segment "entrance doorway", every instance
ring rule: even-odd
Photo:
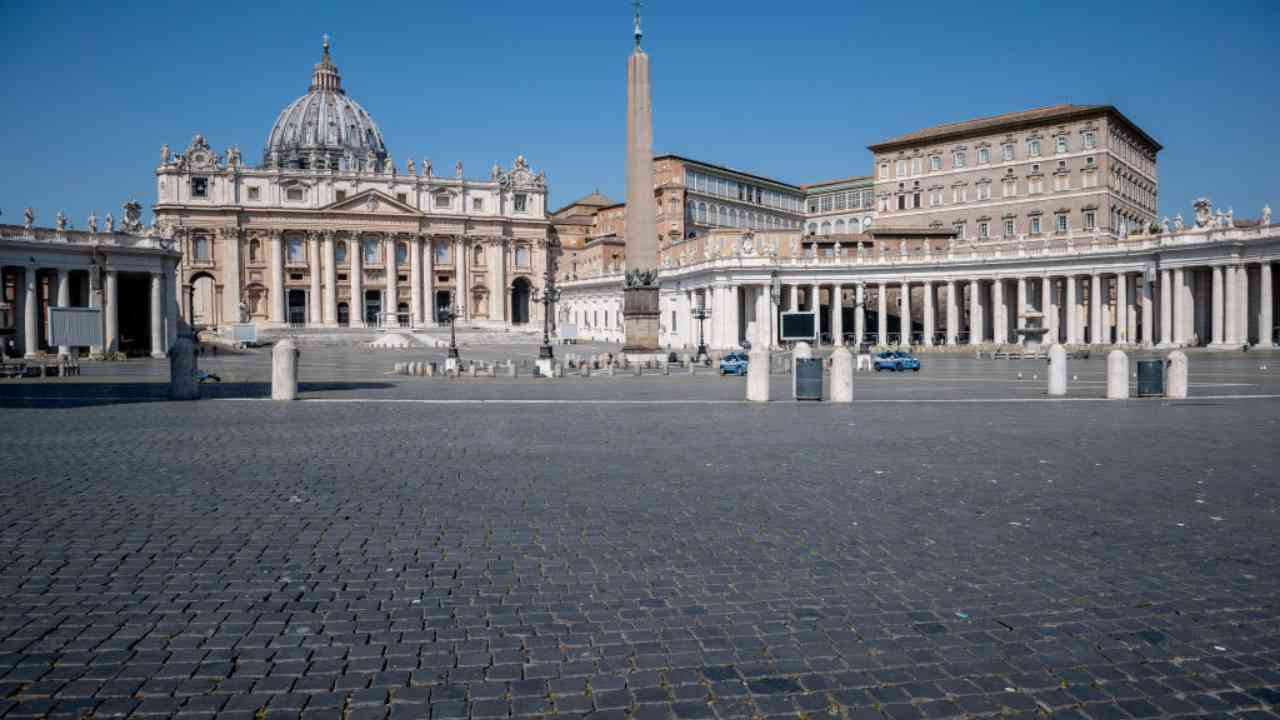
[[[529,320],[530,283],[526,278],[520,277],[514,281],[511,291],[511,305],[512,309],[511,320],[512,324],[527,324]]]
[[[301,326],[306,324],[306,291],[299,289],[290,289],[287,293],[287,315],[289,326]]]
[[[364,318],[366,325],[373,327],[379,326],[380,317],[382,310],[381,291],[375,290],[366,290],[364,294]]]
[[[337,307],[337,322],[340,327],[345,327],[349,326],[349,305],[346,303],[339,303]]]
[[[202,273],[192,278],[191,303],[192,323],[194,327],[199,328],[210,327],[216,324],[215,305],[215,283],[213,277],[208,274]]]
[[[118,277],[117,300],[118,304],[119,342],[119,351],[130,357],[145,357],[151,354],[150,311],[150,279],[148,275],[125,274],[121,273]]]
[[[435,293],[433,316],[433,322],[442,322],[441,312],[450,307],[451,300],[450,295],[450,291],[446,290],[440,290]]]

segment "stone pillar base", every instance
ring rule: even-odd
[[[161,351],[153,351],[150,355],[151,358],[156,359],[163,359],[168,357],[168,353]]]
[[[623,349],[623,353],[650,353],[661,352],[659,341],[660,312],[659,307],[659,289],[655,287],[624,288],[624,301],[623,306],[625,343]]]

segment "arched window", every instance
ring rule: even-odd
[[[829,235],[831,232],[831,225],[829,221],[824,221],[821,225],[821,235]]]
[[[719,210],[719,225],[724,226],[729,226],[729,218],[728,209],[722,206]]]
[[[477,245],[473,249],[473,264],[477,266],[485,264],[484,254],[484,250],[483,246]]]
[[[406,262],[408,258],[408,248],[406,244],[402,242],[396,244],[396,262],[398,265]]]
[[[846,225],[844,219],[838,219],[834,224],[834,232],[837,234],[844,234],[846,231]]]
[[[446,265],[450,263],[449,246],[447,242],[438,242],[434,244],[434,256],[436,264]]]
[[[518,267],[528,267],[529,261],[529,252],[527,247],[522,245],[516,246],[515,255],[515,265]]]
[[[257,263],[261,261],[261,241],[254,239],[249,242],[249,263]]]
[[[374,239],[365,239],[362,244],[363,250],[363,260],[366,265],[380,264],[381,260],[379,250],[379,242]]]
[[[815,223],[810,223],[807,228],[808,234],[816,234],[818,228]]]
[[[698,205],[698,215],[697,219],[699,223],[705,224],[707,221],[707,207],[705,203],[700,202]]]
[[[207,237],[202,235],[196,235],[193,240],[193,254],[196,261],[206,262],[210,260],[210,252],[209,241]]]
[[[335,243],[335,262],[340,263],[346,262],[347,258],[347,242],[340,241]]]
[[[305,247],[302,238],[292,237],[287,239],[287,262],[291,264],[300,264],[306,262]]]

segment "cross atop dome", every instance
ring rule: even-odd
[[[322,42],[323,54],[322,61],[325,62],[329,61],[329,36],[326,32],[322,36]]]
[[[330,36],[326,32],[322,36],[322,59],[314,68],[310,90],[329,90],[337,92],[342,92],[340,75],[336,66],[332,63],[329,52],[330,46]]]

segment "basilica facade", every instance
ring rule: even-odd
[[[397,167],[372,116],[345,93],[326,38],[320,63],[315,64],[308,92],[281,110],[268,136],[259,164],[246,163],[236,145],[219,154],[200,134],[179,154],[162,147],[156,178],[155,222],[161,235],[175,240],[182,253],[178,293],[183,315],[195,328],[224,329],[241,322],[264,327],[422,327],[440,321],[446,308],[454,309],[460,322],[481,327],[540,329],[541,307],[536,301],[543,286],[548,260],[547,181],[544,173],[535,173],[520,155],[506,169],[495,163],[483,179],[465,177],[461,161],[441,175],[427,159]]]

